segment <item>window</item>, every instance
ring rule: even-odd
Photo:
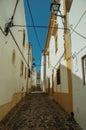
[[[52,35],[55,36],[57,32],[58,26],[57,22],[55,22],[52,29]]]
[[[58,38],[57,33],[54,38],[55,38],[55,54],[57,52],[58,48]]]
[[[26,74],[27,68],[25,66],[25,78],[26,80],[26,76],[27,72]]]
[[[48,69],[50,66],[50,55],[48,51]]]
[[[15,51],[13,51],[12,56],[12,64],[15,64]]]
[[[23,76],[23,70],[24,64],[22,60],[21,63],[21,74],[19,75]]]
[[[23,45],[25,48],[25,30],[23,30]]]
[[[30,79],[30,68],[28,71],[28,76]]]
[[[82,57],[82,69],[83,79],[83,83],[85,86],[86,82],[86,55]]]
[[[61,81],[60,80],[60,67],[57,71],[57,84],[59,85]]]

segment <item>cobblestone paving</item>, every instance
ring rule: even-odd
[[[24,98],[8,115],[4,118],[2,122],[0,122],[0,130],[81,130],[81,129],[77,123],[65,112],[62,109],[51,97],[46,94],[42,93],[32,93],[24,97]]]

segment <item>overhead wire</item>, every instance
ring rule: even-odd
[[[74,31],[75,30],[81,21],[84,16],[86,12],[86,9],[81,16],[77,23],[74,27]],[[71,35],[73,32],[72,30]]]
[[[29,67],[29,66],[21,50],[13,34],[11,30],[10,29],[10,33],[18,49],[22,56],[28,67]]]
[[[17,7],[19,0],[17,0],[15,6],[12,17],[11,16],[11,20],[13,20]]]
[[[35,26],[31,25],[13,25],[13,27],[23,27],[32,28],[36,27],[34,28],[44,28],[42,29],[47,28],[61,29],[64,30],[69,30],[69,28],[57,27],[59,28],[56,27],[43,25],[33,25]]]
[[[73,31],[74,32],[81,37],[85,39],[86,39],[86,37],[81,34],[71,27],[71,31],[72,29]]]
[[[11,30],[10,29],[10,33],[18,49],[23,58],[29,69],[29,70],[33,76],[32,70],[31,72],[30,67],[23,54],[15,38]]]
[[[34,21],[31,10],[30,5],[28,0],[25,1],[27,1],[27,5],[29,10],[32,22],[34,28],[35,36],[36,34],[37,41],[40,51],[42,51],[42,49],[38,36],[35,26]]]

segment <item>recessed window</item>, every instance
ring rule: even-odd
[[[23,30],[23,45],[25,48],[25,30]]]
[[[54,24],[52,30],[52,35],[55,36],[57,32],[58,26],[57,22],[55,23]]]
[[[12,64],[15,64],[15,51],[13,51],[12,56]]]
[[[82,69],[83,79],[83,83],[85,86],[86,82],[86,56],[85,54],[82,58]]]
[[[23,76],[23,72],[24,64],[22,60],[21,63],[21,74],[19,75]]]
[[[27,73],[27,68],[25,66],[25,80],[26,78],[26,73],[27,75],[26,71]]]
[[[60,77],[60,67],[57,71],[57,84],[58,86],[61,82]]]
[[[50,66],[50,55],[48,51],[48,69]]]
[[[55,40],[55,54],[57,52],[58,48],[58,38],[57,34],[54,36]]]
[[[30,70],[30,69],[28,69],[28,76],[30,79],[30,73],[31,75]]]

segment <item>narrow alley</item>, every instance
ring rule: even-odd
[[[73,117],[70,116],[56,103],[52,97],[47,95],[48,94],[43,93],[40,91],[33,91],[33,92],[23,98],[21,102],[16,105],[16,107],[14,107],[0,123],[0,130],[81,130],[81,129],[78,124],[74,121]]]

